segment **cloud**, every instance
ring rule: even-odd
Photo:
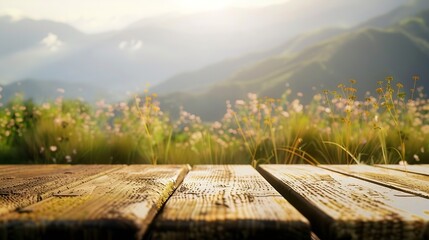
[[[131,24],[144,18],[149,18],[174,13],[187,13],[217,9],[220,7],[252,7],[263,6],[286,1],[288,0],[183,0],[124,0],[120,1],[116,0],[105,0],[101,1],[89,0],[77,0],[73,1],[61,0],[0,0],[0,15],[11,15],[13,20],[18,20],[24,17],[34,19],[47,19],[67,23],[72,25],[85,32],[99,32],[122,29]]]
[[[119,43],[118,48],[121,49],[121,50],[126,48],[128,44],[128,42],[127,41],[123,41]]]
[[[129,41],[122,41],[118,44],[118,48],[121,50],[126,50],[135,51],[139,50],[143,46],[143,42],[141,40],[137,40],[133,39]]]
[[[40,43],[46,47],[51,51],[57,51],[63,44],[62,40],[61,42],[57,35],[53,34],[54,33],[49,33],[46,37],[42,39]]]
[[[21,10],[13,8],[5,8],[7,9],[0,10],[0,16],[8,16],[12,22],[20,21],[20,20],[24,18],[24,15]]]

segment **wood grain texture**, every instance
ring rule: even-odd
[[[163,166],[133,165],[121,168],[75,187],[57,194],[47,199],[14,212],[3,215],[0,221],[0,239],[136,239],[140,239],[162,205],[177,186],[183,179],[189,169],[188,165],[174,166]]]
[[[306,219],[294,208],[252,167],[243,165],[205,166],[200,165],[193,168],[186,177],[182,184],[171,197],[154,223],[152,232],[149,238],[158,239],[263,239],[268,237],[272,239],[310,239],[310,228]]]
[[[421,175],[408,172],[397,171],[385,168],[374,167],[366,165],[321,165],[322,168],[335,171],[362,179],[393,188],[406,192],[418,195],[429,199],[429,176]]]
[[[258,169],[275,188],[310,220],[313,229],[317,235],[324,239],[429,239],[429,232],[428,228],[429,220],[429,199],[424,198],[348,176],[308,165],[261,165]]]
[[[427,165],[375,165],[378,167],[391,169],[400,171],[407,172],[429,176],[429,165],[425,164]]]
[[[0,215],[4,214],[15,209],[24,207],[51,196],[56,193],[66,190],[71,187],[76,186],[99,176],[105,173],[122,167],[123,166],[103,165],[17,165],[5,165],[0,168]]]

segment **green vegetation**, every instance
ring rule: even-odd
[[[375,25],[388,26],[379,29],[373,28],[371,23],[364,24],[354,29],[326,30],[303,35],[272,51],[264,53],[259,59],[253,58],[253,64],[239,59],[211,66],[201,70],[178,77],[166,82],[163,86],[172,86],[179,92],[160,96],[161,107],[170,111],[178,109],[181,104],[190,111],[199,115],[205,120],[215,120],[221,117],[224,111],[224,104],[227,99],[234,100],[245,98],[247,92],[253,92],[259,95],[280,98],[286,85],[296,92],[306,93],[301,100],[305,103],[309,103],[313,95],[327,89],[334,89],[338,83],[350,78],[357,79],[356,87],[361,91],[359,97],[364,98],[366,91],[371,91],[378,87],[374,79],[381,79],[388,75],[392,75],[399,79],[406,79],[410,76],[417,73],[422,76],[429,76],[429,11],[427,7],[412,11],[426,10],[416,15],[409,13],[410,9],[405,8],[400,11],[399,16],[403,16],[400,21],[391,15],[382,16]],[[412,88],[412,81],[403,81],[404,87],[408,89]],[[426,94],[429,87],[429,83],[423,80],[420,84],[425,87]],[[230,72],[224,74],[222,79],[218,74],[227,70]],[[194,83],[201,81],[208,84],[202,86]],[[204,81],[216,76],[219,78],[210,80],[210,84]],[[198,86],[198,91],[190,90],[194,86]],[[237,67],[229,70],[225,65]],[[210,109],[204,107],[209,104],[214,107]],[[421,3],[428,4],[427,0]]]
[[[421,89],[415,89],[419,79],[415,75],[411,91],[405,91],[403,85],[394,81],[391,76],[380,82],[376,97],[367,95],[360,101],[355,79],[340,85],[336,91],[328,91],[315,95],[309,104],[303,105],[300,99],[303,95],[298,92],[298,98],[294,99],[289,89],[279,99],[265,98],[258,98],[256,94],[249,93],[246,100],[238,100],[233,103],[227,102],[225,115],[222,119],[209,123],[202,122],[199,117],[181,109],[179,119],[173,120],[161,110],[155,96],[147,94],[144,98],[136,97],[133,103],[107,104],[101,100],[96,106],[91,106],[79,101],[66,101],[60,98],[53,102],[38,104],[17,98],[0,108],[0,163],[149,163],[153,164],[176,163],[204,164],[242,163],[255,165],[262,163],[352,163],[356,162],[373,163],[398,163],[403,160],[412,163],[428,163],[429,155],[429,101],[424,96]]]

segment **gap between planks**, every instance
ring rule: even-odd
[[[73,188],[68,191],[64,191],[64,190],[59,191],[58,189],[53,190],[49,190],[49,188],[42,188],[42,191],[48,191],[39,195],[44,197],[43,198],[43,199],[47,198],[47,197],[55,195],[55,196],[45,200],[39,203],[35,204],[30,207],[21,209],[21,213],[18,214],[21,215],[26,215],[24,214],[32,215],[30,214],[36,210],[34,209],[43,209],[43,206],[45,206],[47,201],[51,199],[75,199],[80,197],[85,196],[91,195],[94,191],[95,187],[88,187],[88,185],[90,185],[94,183],[96,179],[98,179],[98,183],[104,182],[106,179],[102,177],[104,176],[99,176],[104,174],[100,173],[90,176],[84,181],[77,181],[71,182],[77,184],[76,186],[72,185],[67,185],[66,189],[72,187],[70,186],[74,186]],[[420,188],[413,188],[406,185],[406,182],[399,182],[398,184],[398,180],[397,178],[395,182],[394,180],[396,179],[384,179],[383,181],[379,180],[373,179],[367,174],[366,176],[361,176],[359,177],[358,174],[354,173],[354,175],[350,173],[345,173],[347,174],[354,177],[358,177],[362,179],[366,181],[370,181],[374,183],[380,184],[386,186],[392,187],[404,191],[415,191],[412,193],[417,194],[417,191],[423,191],[423,193],[428,193],[426,192]],[[20,176],[25,178],[26,174],[28,174],[28,169],[26,170],[20,169],[22,170],[14,170],[13,167],[15,166],[1,166],[0,169],[0,180],[5,183],[9,182],[17,182]],[[151,218],[153,219],[161,204],[160,203],[154,208],[155,210],[151,212],[147,215],[146,219],[142,221],[142,225],[144,226],[140,228],[135,226],[136,221],[133,222],[133,220],[129,221],[124,221],[121,223],[125,224],[128,224],[128,227],[121,226],[129,230],[127,230],[129,234],[130,230],[132,232],[138,236],[140,236],[144,234],[147,228],[147,225],[151,222]],[[214,198],[218,200],[214,201],[215,207],[222,209],[222,207],[225,208],[229,209],[230,208],[234,210],[227,210],[230,211],[236,211],[235,206],[237,200],[242,201],[242,197],[238,196],[241,194],[232,194],[231,196],[235,197],[236,199],[232,198],[232,202],[228,197],[223,197],[220,199],[216,198]],[[86,221],[86,226],[92,227],[93,228],[98,230],[96,231],[100,231],[104,228],[108,226],[112,227],[113,226],[118,223],[115,219],[102,219],[101,224],[100,226],[100,221],[96,220],[94,220]],[[184,235],[182,234],[195,234],[191,236],[202,236],[201,234],[203,233],[210,234],[210,228],[212,227],[207,227],[206,229],[196,231],[196,232],[201,231],[200,235],[199,235],[194,232],[190,231],[183,233],[183,229],[187,229],[186,223],[182,226],[182,230],[178,230],[176,229],[177,227],[170,223],[171,226],[168,226],[176,230],[170,231],[170,234],[173,233],[174,235],[164,235],[167,236],[180,236],[181,233],[183,237]],[[58,223],[57,228],[59,225],[61,230],[61,225],[69,227],[72,226],[79,226],[74,223],[70,222],[70,220],[65,220],[65,221],[57,219],[56,223]],[[45,171],[41,169],[40,170],[40,165],[36,165],[38,166],[26,166],[30,169],[34,169],[32,174],[45,174],[47,170],[43,173]],[[247,222],[243,220],[242,221],[244,222],[241,227],[242,231],[243,230],[241,234],[245,233],[245,234],[239,236],[253,236],[248,234],[248,232],[246,233],[249,229],[246,225],[253,221],[253,220]],[[399,175],[403,174],[407,175],[409,180],[410,175],[414,178],[419,179],[423,179],[421,178],[426,176],[418,175],[420,177],[417,177],[413,174],[409,173],[412,171],[407,171],[408,173],[399,172],[402,170],[395,170]],[[5,196],[9,196],[13,194],[17,194],[10,190],[10,188],[6,192],[5,189],[2,193],[0,190],[0,199]],[[63,170],[66,169],[68,165],[63,165],[60,167],[58,167],[57,171],[61,168],[65,168],[61,170],[64,175],[69,175],[71,171],[67,170]],[[227,228],[234,225],[236,221],[232,222],[225,221],[222,223]],[[262,232],[260,233],[266,233],[262,236],[265,236],[267,232],[269,232],[278,231],[270,229],[267,231],[267,229],[263,230],[264,228],[260,228],[258,231]],[[154,228],[163,229],[162,224],[160,225],[158,221],[154,223]],[[52,178],[55,180],[47,181],[47,186],[53,187],[50,184],[57,181],[56,178]],[[193,226],[201,226],[201,220],[196,220],[198,221],[195,221]],[[31,225],[31,221],[26,223],[26,227],[30,229],[35,227]],[[210,200],[210,194],[206,195],[208,196],[203,196],[204,201]],[[186,173],[178,177],[178,179],[175,183],[177,187],[177,181],[178,182],[181,181],[180,178],[183,178]],[[157,234],[155,230],[155,232],[152,232],[150,236],[160,236],[159,231]],[[232,166],[218,166],[222,169],[227,169],[230,167],[234,167]],[[229,180],[232,176],[234,176],[234,174],[228,173],[227,175]],[[338,169],[335,170],[333,167],[329,172],[333,171],[340,172],[342,172]],[[34,196],[30,194],[30,199],[33,199],[30,201],[34,201]],[[237,230],[235,228],[234,231],[230,229],[233,233],[237,234]],[[264,223],[266,224],[270,223],[275,225],[275,222],[271,222],[271,223],[269,221]],[[231,234],[231,233],[227,231],[223,231],[223,233],[227,234]],[[94,234],[94,232],[91,233],[87,232],[85,236],[90,236],[87,234]],[[325,176],[323,176],[321,181],[324,181],[324,178],[330,178]],[[272,196],[268,194],[264,197],[274,197],[274,195]],[[397,196],[401,197],[405,197],[405,195],[402,195],[398,194]],[[52,169],[52,166],[59,166],[57,165],[46,166]],[[423,183],[418,183],[420,187],[425,186],[421,184]],[[189,191],[189,189],[184,189],[186,190],[181,189],[185,192]],[[223,186],[223,188],[227,188],[228,184],[227,184]],[[225,230],[225,229],[221,227],[217,230]],[[72,211],[72,207],[71,209],[70,205],[68,211]],[[407,197],[412,198],[413,198],[413,196],[407,195]],[[413,168],[414,171],[417,171],[418,168]],[[22,224],[15,221],[14,224]],[[218,171],[217,172],[218,175],[220,171],[219,169],[214,172]],[[221,221],[225,220],[224,216],[223,218],[222,216]],[[25,204],[21,204],[21,206],[25,206],[27,204],[23,203]],[[205,210],[210,209],[210,207],[206,207]],[[92,179],[91,183],[88,183],[87,181],[91,180]],[[163,213],[162,215],[161,213],[159,218],[162,218]],[[216,187],[221,187],[222,184],[218,186],[213,186]],[[239,166],[242,167],[251,167],[249,166]],[[25,167],[23,166],[18,166],[14,165],[17,167]],[[343,175],[345,172],[343,169],[342,171]],[[238,174],[242,177],[247,175],[242,175]],[[215,167],[213,166],[204,166],[207,167]],[[111,171],[117,170],[119,169],[115,169],[113,170],[108,170]],[[253,178],[250,178],[246,180],[248,181]],[[263,226],[264,222],[265,221],[261,221]],[[246,197],[244,197],[244,201],[246,201]],[[60,186],[63,187],[60,189],[64,189],[64,186]],[[62,179],[63,183],[64,185],[64,179]],[[164,198],[161,202],[166,200]],[[0,210],[2,206],[0,203]],[[33,231],[36,231],[34,229],[29,232]],[[197,169],[200,166],[196,166]],[[62,177],[64,176],[62,175],[58,175]],[[87,187],[85,187],[81,185],[85,185]],[[167,222],[168,224],[168,220],[163,222]],[[216,234],[212,232],[211,232],[211,234]],[[111,238],[114,235],[110,235]],[[35,200],[37,201],[38,196]],[[16,219],[14,220],[21,221],[17,219]],[[426,221],[426,226],[427,224],[427,218]],[[426,233],[425,237],[426,235],[427,237],[427,231]],[[0,240],[1,238],[2,234],[1,236],[0,234]],[[108,237],[109,237],[108,235],[104,235]],[[225,214],[225,211],[222,213]],[[255,233],[250,233],[250,234],[254,234]],[[204,203],[202,204],[206,204],[208,203]],[[78,213],[74,213],[75,215]],[[230,171],[229,169],[227,172]],[[184,171],[187,172],[187,170]],[[231,194],[231,192],[228,193]],[[87,165],[90,166],[92,165]],[[121,168],[123,167],[122,165]],[[326,166],[321,166],[324,167]],[[326,167],[327,168],[330,166]],[[87,183],[85,184],[86,181]],[[245,183],[248,184],[250,183]],[[81,186],[83,187],[78,187]],[[330,220],[332,219],[327,219]],[[4,220],[3,223],[4,225]],[[215,223],[218,224],[220,223]],[[9,227],[11,226],[10,224]],[[16,227],[15,225],[13,226]],[[209,235],[204,235],[207,236]],[[252,235],[255,236],[257,235]]]
[[[422,175],[429,176],[429,166],[428,164],[425,164],[421,165],[376,165],[377,167],[390,169],[398,171],[413,173]]]

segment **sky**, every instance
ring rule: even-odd
[[[82,31],[89,33],[100,32],[122,28],[133,22],[144,18],[173,13],[189,13],[208,10],[220,9],[228,7],[235,7],[248,8],[285,2],[289,0],[0,0],[0,15],[8,15],[17,20],[24,17],[36,19],[47,19],[67,23],[72,25]]]

